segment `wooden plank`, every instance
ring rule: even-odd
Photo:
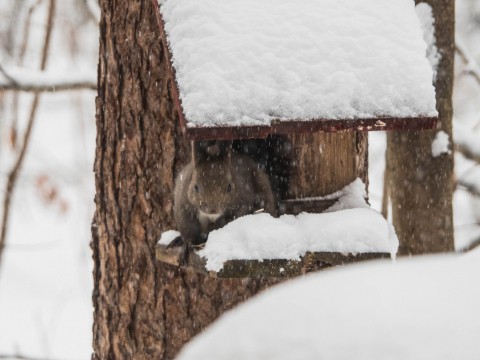
[[[216,278],[289,278],[324,269],[335,266],[340,266],[360,261],[384,258],[389,258],[391,254],[383,253],[344,254],[329,252],[320,252],[308,253],[299,260],[275,259],[266,259],[262,261],[256,260],[230,260],[225,262],[222,270],[218,272],[207,271],[205,267],[206,263],[205,259],[198,256],[195,252],[191,252],[189,256],[189,268],[193,268],[196,272],[209,275]],[[156,256],[158,261],[175,266],[180,266],[181,252],[181,248],[172,248],[168,249],[165,245],[157,245],[156,250]]]
[[[367,131],[400,130],[427,130],[436,128],[438,117],[400,118],[380,117],[382,118],[358,119],[338,119],[334,120],[324,119],[303,120],[273,121],[271,126],[240,126],[232,127],[228,126],[206,127],[187,127],[184,132],[189,140],[229,140],[255,138],[265,138],[271,134],[285,135],[292,134],[323,132]]]
[[[356,165],[357,159],[359,160],[356,143],[357,138],[355,132],[319,133],[295,134],[290,137],[292,150],[288,183],[288,198],[299,199],[314,197],[321,197],[328,196],[342,189],[346,186],[350,184],[359,176]]]
[[[290,200],[281,200],[279,206],[279,215],[288,214],[297,215],[303,212],[312,213],[320,213],[326,210],[330,207],[335,204],[338,199],[327,199],[329,200],[321,199],[294,199]]]

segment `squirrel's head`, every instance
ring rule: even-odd
[[[196,161],[194,156],[194,167],[191,182],[188,189],[188,200],[206,214],[211,215],[222,215],[232,202],[234,202],[236,194],[236,187],[232,173],[231,164],[231,152],[222,157],[210,159],[211,160]]]

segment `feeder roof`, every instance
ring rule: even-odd
[[[368,125],[374,129],[432,127],[437,114],[435,107],[435,92],[432,82],[432,69],[426,57],[426,45],[413,0],[296,0],[159,0],[160,7],[159,18],[163,40],[168,45],[169,57],[177,86],[174,92],[178,102],[181,120],[188,133],[194,134],[196,129],[223,129],[228,128],[271,129],[266,132],[286,132],[305,129],[305,122],[313,130],[370,129]]]

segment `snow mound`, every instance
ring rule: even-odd
[[[175,230],[169,230],[164,232],[163,232],[160,239],[157,243],[161,245],[169,245],[173,240],[179,236],[181,236],[180,232]]]
[[[400,260],[395,263],[382,261],[359,264],[317,273],[276,286],[224,315],[204,332],[187,344],[177,359],[182,360],[198,359],[221,360],[253,360],[274,359],[279,360],[348,359],[365,360],[378,359],[401,360],[448,360],[453,359],[480,360],[480,306],[480,251],[465,257],[441,256]]]
[[[198,251],[198,255],[206,258],[206,269],[212,271],[220,271],[225,261],[238,259],[251,260],[276,259],[298,259],[307,252],[371,253],[389,253],[394,257],[398,248],[398,241],[392,226],[377,212],[370,209],[362,208],[344,210],[331,213],[313,214],[303,213],[296,216],[292,215],[284,215],[279,218],[275,218],[265,213],[244,216],[229,223],[222,228],[211,232],[204,249]]]
[[[443,154],[450,154],[451,152],[449,149],[450,144],[449,137],[447,133],[443,131],[438,131],[435,137],[435,138],[432,143],[432,149],[431,147],[432,155],[433,157],[437,157]]]
[[[436,116],[432,69],[426,57],[427,46],[412,0],[302,0],[298,1],[282,0],[159,0],[179,89],[182,105],[188,126],[267,125],[274,119],[287,120],[374,118],[381,116],[403,117]]]

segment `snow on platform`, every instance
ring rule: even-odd
[[[392,226],[376,211],[364,208],[343,210],[331,213],[313,214],[303,213],[296,216],[292,215],[284,215],[279,218],[275,218],[266,213],[249,215],[237,219],[220,229],[211,232],[204,249],[197,252],[199,256],[206,258],[206,270],[219,272],[227,260],[254,260],[277,259],[298,260],[308,252],[336,252],[346,254],[369,253],[390,253],[394,258],[398,248],[398,240]]]
[[[413,0],[302,0],[298,1],[282,0],[159,0],[184,114],[189,127],[204,127],[250,125],[270,125],[273,120],[351,119],[387,117],[405,118],[438,116],[435,107],[435,92],[432,83],[432,69],[426,57],[426,45]]]

